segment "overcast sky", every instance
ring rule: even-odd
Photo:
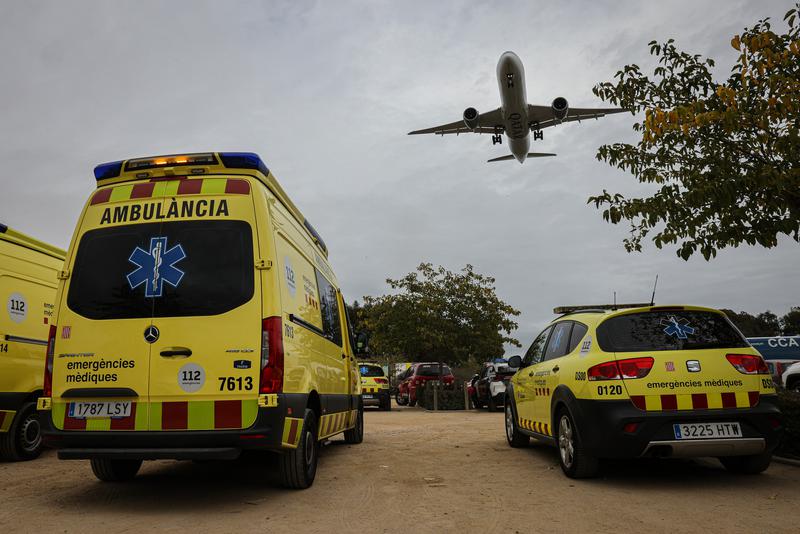
[[[590,89],[628,63],[649,64],[648,41],[675,38],[680,48],[715,58],[722,78],[734,60],[730,37],[767,15],[780,27],[791,1],[437,2],[146,2],[0,1],[0,222],[65,248],[83,204],[95,185],[92,170],[96,163],[139,156],[213,150],[256,151],[328,243],[331,259],[348,300],[386,291],[386,277],[400,277],[425,260],[455,270],[467,263],[496,278],[499,296],[521,311],[517,336],[526,347],[559,305],[609,302],[615,290],[619,301],[648,301],[655,273],[659,273],[658,303],[690,303],[758,312],[769,309],[781,315],[800,302],[800,245],[786,238],[773,250],[745,246],[721,252],[715,260],[680,260],[672,248],[628,255],[621,244],[629,228],[609,225],[585,199],[603,190],[641,192],[633,177],[594,159],[599,144],[635,140],[630,114],[549,129],[532,150],[558,153],[557,158],[488,164],[486,159],[510,153],[507,146],[492,146],[490,136],[406,136],[408,131],[457,120],[468,105],[485,112],[500,106],[494,66],[503,50],[515,50],[526,66],[528,100],[543,105],[562,95],[574,106],[602,106]]]

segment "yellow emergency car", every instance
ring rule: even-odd
[[[556,308],[555,313],[564,313],[535,338],[524,357],[513,356],[508,365],[521,368],[512,379],[505,409],[506,438],[512,447],[525,446],[531,437],[558,447],[560,464],[565,474],[576,479],[596,475],[600,458],[717,456],[725,467],[733,472],[756,473],[766,469],[782,432],[782,417],[776,405],[776,392],[765,362],[721,311],[693,306],[617,306]]]
[[[42,392],[47,336],[53,316],[58,272],[62,269],[65,252],[0,224],[0,295],[4,299],[5,309],[0,318],[0,457],[6,460],[27,460],[35,458],[40,454],[42,442],[39,420],[36,413],[36,402]]]
[[[258,156],[250,153],[205,153],[142,158],[100,165],[94,169],[98,187],[87,201],[71,243],[57,299],[58,323],[51,329],[44,397],[40,402],[47,441],[59,449],[61,459],[90,459],[95,475],[105,482],[133,478],[145,459],[234,459],[245,449],[281,450],[280,477],[286,487],[306,488],[314,481],[320,442],[342,432],[348,443],[360,443],[364,432],[359,376],[343,300],[322,238],[296,207]]]
[[[382,366],[378,364],[370,362],[359,362],[359,371],[361,378],[362,401],[365,406],[378,406],[381,410],[386,411],[391,410],[391,402],[389,380]]]

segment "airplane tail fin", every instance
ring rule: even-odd
[[[526,158],[534,158],[545,157],[556,156],[556,154],[552,153],[528,153]],[[499,157],[488,160],[486,162],[495,162],[502,161],[515,160],[516,159],[514,155],[509,155],[505,156]]]

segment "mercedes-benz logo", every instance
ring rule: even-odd
[[[155,342],[159,339],[160,334],[159,330],[156,326],[152,325],[146,329],[144,333],[144,337],[145,341],[151,344]]]

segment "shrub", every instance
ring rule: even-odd
[[[800,459],[800,393],[791,391],[779,390],[778,395],[779,405],[784,417],[785,432],[781,443],[775,453],[780,456],[789,457]]]

